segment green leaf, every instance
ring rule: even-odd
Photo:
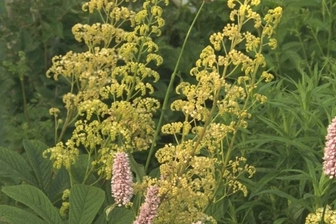
[[[296,52],[292,50],[286,50],[288,51],[284,51],[281,57],[282,62],[283,62],[288,59],[289,60],[291,64],[295,66],[295,68],[298,68],[299,67],[302,60],[301,56]]]
[[[281,46],[281,50],[284,51],[291,50],[295,50],[293,49],[297,50],[301,49],[301,43],[299,42],[290,42],[286,43]]]
[[[279,172],[277,171],[269,171],[271,172],[267,174],[257,182],[255,187],[251,193],[249,199],[250,200],[254,197],[258,195],[263,188],[271,181],[273,180],[278,176]]]
[[[287,218],[281,218],[276,220],[275,219],[274,224],[280,224],[284,223],[288,221]]]
[[[71,168],[71,172],[75,181],[75,183],[84,183],[84,181],[88,184],[96,182],[96,180],[97,180],[95,176],[91,174],[89,177],[86,177],[87,173],[87,167],[92,165],[91,164],[88,154],[82,154],[80,155],[79,155],[76,162]]]
[[[53,206],[50,201],[43,192],[39,189],[33,186],[27,185],[18,185],[5,187],[2,190],[5,194],[20,202],[24,204],[30,208],[34,211],[43,219],[50,224],[61,224],[62,221],[57,211]]]
[[[253,195],[256,196],[265,194],[276,195],[280,197],[285,198],[292,203],[297,203],[301,205],[305,208],[308,209],[308,204],[305,204],[305,202],[301,201],[298,199],[287,193],[280,190],[275,190],[271,189],[273,190],[266,190],[259,192]]]
[[[11,206],[5,205],[0,205],[0,219],[1,221],[5,221],[12,224],[25,224],[29,223],[38,224],[45,224],[48,222],[46,222],[35,215],[29,212],[19,208]]]
[[[134,213],[130,210],[123,207],[116,207],[110,212],[108,218],[109,216],[109,224],[132,224],[135,218]]]
[[[5,177],[16,178],[31,184],[35,185],[36,181],[32,174],[30,172],[30,168],[24,158],[19,154],[11,150],[4,148],[0,147],[0,168],[1,166],[0,173],[0,177]]]
[[[69,223],[84,224],[91,224],[96,215],[104,201],[105,197],[104,191],[96,187],[87,185],[74,185],[71,189],[69,203],[70,201],[69,216]]]
[[[23,145],[25,149],[28,161],[33,170],[38,183],[38,187],[44,191],[45,193],[49,191],[50,184],[51,182],[52,164],[50,160],[42,156],[43,151],[47,149],[47,146],[43,143],[39,141],[33,140],[23,140]]]
[[[129,156],[131,170],[136,174],[137,181],[140,182],[141,182],[144,176],[146,175],[144,167],[142,164],[137,163],[132,155]]]
[[[63,166],[56,174],[54,178],[52,180],[51,185],[48,196],[53,203],[57,201],[58,201],[62,194],[65,189],[70,189],[70,182],[69,175],[67,171]]]
[[[106,215],[104,213],[100,214],[100,216],[95,220],[94,224],[108,224],[108,223],[106,219]]]
[[[208,214],[212,217],[218,221],[224,216],[223,212],[225,211],[224,205],[225,206],[224,200],[222,200],[219,202],[210,204],[207,208],[206,213],[207,214]]]

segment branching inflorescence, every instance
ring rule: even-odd
[[[96,9],[99,13],[103,23],[96,23],[92,25],[82,24],[75,25],[72,30],[76,39],[85,43],[88,48],[87,52],[79,53],[69,52],[64,56],[57,56],[53,58],[53,64],[48,72],[48,76],[53,76],[56,80],[61,76],[71,85],[71,91],[63,97],[67,114],[59,139],[63,136],[65,130],[71,122],[75,121],[75,128],[71,138],[64,143],[60,141],[46,152],[50,154],[56,168],[64,166],[68,169],[75,163],[79,153],[79,149],[83,148],[92,158],[91,172],[97,170],[99,175],[108,179],[111,178],[111,167],[114,152],[130,152],[146,150],[152,142],[155,125],[152,119],[152,113],[156,112],[160,105],[156,99],[147,96],[154,91],[151,80],[155,82],[159,79],[159,74],[147,66],[153,61],[157,65],[162,64],[162,57],[157,54],[158,47],[150,37],[154,35],[160,35],[160,28],[165,24],[161,16],[162,10],[159,5],[162,0],[154,1],[144,1],[142,10],[137,13],[122,5],[123,0],[109,1],[93,0],[83,5],[83,9],[91,13]],[[121,26],[127,23],[132,27],[134,31],[125,31]]]
[[[231,23],[226,25],[221,32],[213,34],[210,38],[211,45],[205,47],[200,55],[200,59],[196,61],[196,67],[191,69],[190,73],[197,81],[197,85],[186,82],[180,83],[176,89],[177,93],[186,97],[175,101],[171,104],[171,110],[183,112],[184,121],[166,124],[161,128],[164,134],[174,135],[176,143],[167,144],[156,152],[156,157],[161,164],[160,169],[161,178],[158,182],[161,193],[165,197],[160,206],[158,217],[158,223],[189,223],[199,221],[205,222],[216,222],[204,213],[208,206],[240,190],[246,197],[247,193],[246,187],[238,178],[246,172],[250,178],[254,173],[256,168],[247,164],[244,157],[236,157],[232,159],[235,138],[239,129],[247,128],[247,121],[250,117],[249,108],[258,103],[266,102],[266,97],[257,92],[258,85],[262,80],[269,81],[274,77],[269,73],[261,70],[267,65],[262,54],[264,47],[276,48],[276,41],[272,36],[282,14],[282,10],[280,7],[268,11],[264,18],[252,10],[252,7],[258,5],[260,1],[231,1],[227,4],[232,10],[230,17]],[[256,36],[250,32],[244,31],[243,27],[252,24],[261,34]],[[235,82],[230,81],[231,76],[236,78]]]

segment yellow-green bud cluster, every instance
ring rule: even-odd
[[[315,213],[311,213],[306,217],[305,224],[317,224],[321,223],[323,213],[324,209],[325,209],[324,218],[323,220],[325,224],[336,224],[336,210],[332,210],[330,206],[329,205],[325,208],[319,208],[318,208]]]
[[[142,8],[138,13],[123,5],[124,0],[92,0],[83,4],[83,10],[92,13],[97,10],[103,23],[85,24],[77,24],[73,27],[72,31],[77,41],[82,41],[88,46],[88,51],[79,53],[70,51],[65,56],[54,56],[52,67],[48,70],[47,75],[57,80],[61,77],[70,84],[70,92],[63,96],[63,101],[67,110],[67,116],[63,123],[63,130],[73,122],[75,127],[71,137],[65,143],[59,142],[53,147],[45,151],[45,155],[50,154],[50,158],[54,161],[54,167],[59,168],[64,165],[68,170],[75,163],[82,150],[92,156],[91,170],[96,170],[99,175],[108,179],[111,177],[111,165],[113,152],[128,152],[146,150],[152,142],[155,127],[152,117],[160,106],[159,102],[147,96],[155,91],[151,83],[159,81],[159,74],[154,70],[148,67],[149,62],[159,65],[164,61],[157,53],[159,47],[153,41],[151,37],[161,35],[161,29],[164,24],[162,17],[163,10],[160,6],[161,3],[169,4],[167,0],[148,0],[143,2]],[[56,118],[60,112],[56,107],[49,111]],[[124,26],[128,27],[126,32]]]
[[[239,191],[247,196],[247,187],[239,180],[242,175],[247,174],[249,178],[255,173],[255,167],[246,164],[246,157],[237,157],[231,160],[233,145],[230,143],[239,129],[246,128],[251,115],[248,111],[255,103],[265,103],[266,97],[257,92],[258,84],[264,80],[268,83],[273,77],[269,72],[262,72],[259,76],[260,68],[266,67],[266,62],[261,50],[268,45],[272,48],[276,46],[276,42],[272,36],[281,16],[281,8],[270,10],[267,15],[263,18],[251,8],[261,2],[257,0],[249,0],[245,1],[229,0],[228,5],[232,10],[230,16],[231,22],[224,27],[222,31],[214,34],[210,37],[210,45],[204,48],[196,62],[196,66],[189,73],[196,78],[196,84],[181,82],[175,91],[185,97],[172,102],[171,107],[172,111],[180,111],[184,116],[184,120],[166,124],[162,127],[162,133],[175,136],[176,144],[169,143],[157,151],[156,156],[160,165],[161,179],[155,181],[160,188],[160,192],[164,199],[160,206],[157,223],[192,223],[198,220],[206,220],[211,223],[216,221],[205,219],[204,209],[211,203]],[[259,30],[260,35],[256,36],[250,32],[243,31],[243,25],[254,23],[254,27]],[[234,77],[236,82],[229,81],[228,77]],[[217,192],[221,192],[222,197],[216,197]],[[244,48],[244,51],[237,50]]]

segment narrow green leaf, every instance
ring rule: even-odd
[[[289,201],[294,202],[301,205],[305,208],[308,209],[309,207],[307,206],[310,206],[303,201],[300,201],[300,200],[296,198],[291,195],[287,194],[287,193],[280,190],[265,190],[260,192],[259,192],[254,195],[255,196],[261,195],[265,194],[276,195],[280,197],[285,198]]]
[[[288,221],[287,218],[281,218],[276,220],[275,220],[273,224],[279,224],[286,223]]]
[[[281,50],[284,51],[291,50],[295,50],[293,49],[297,50],[301,49],[301,43],[299,42],[289,42],[287,43],[283,43],[285,44],[281,45]]]
[[[5,205],[0,205],[0,219],[1,221],[5,221],[12,224],[25,224],[29,223],[36,224],[47,224],[47,222],[46,222],[35,215],[29,212],[19,208],[11,206]]]
[[[3,192],[14,199],[24,204],[30,208],[34,211],[43,219],[50,224],[61,224],[62,221],[57,211],[53,206],[50,201],[43,192],[39,189],[33,186],[27,185],[17,185],[15,186],[9,186],[2,189]]]
[[[52,164],[50,160],[42,156],[43,151],[47,149],[47,146],[43,143],[39,141],[33,140],[23,140],[23,145],[25,149],[28,161],[33,170],[38,183],[38,187],[44,191],[42,192],[48,192],[50,187],[51,179],[52,168]]]
[[[208,214],[212,217],[218,221],[224,216],[223,212],[225,211],[224,208],[224,203],[225,205],[224,201],[219,201],[221,202],[215,203],[209,204],[211,205],[207,207],[206,214]]]
[[[4,148],[0,147],[0,168],[1,166],[0,172],[0,176],[3,177],[7,177],[16,178],[31,184],[35,185],[36,181],[32,174],[30,172],[30,168],[24,158],[19,154],[11,150]]]
[[[279,174],[279,172],[275,171],[271,171],[262,178],[256,183],[256,186],[251,193],[249,199],[250,200],[254,197],[258,195],[265,185],[269,183],[271,181],[275,179]]]
[[[281,58],[284,59],[284,58],[288,59],[291,63],[291,64],[297,68],[298,68],[300,64],[302,59],[300,55],[296,52],[292,50],[290,50],[283,52],[283,53]],[[283,62],[286,60],[282,61]]]
[[[81,185],[77,184],[79,185],[74,185],[71,189],[70,197],[69,200],[70,204],[69,213],[69,223],[84,224],[91,224],[96,215],[104,201],[105,197],[104,191],[96,187],[87,185]]]

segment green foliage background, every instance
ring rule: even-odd
[[[248,130],[241,135],[236,146],[252,165],[256,166],[257,172],[253,179],[244,180],[250,192],[247,198],[239,194],[231,196],[216,207],[210,207],[219,223],[231,224],[272,224],[303,223],[307,214],[328,204],[334,207],[336,201],[335,189],[326,195],[329,184],[335,184],[322,175],[322,160],[326,127],[336,114],[335,104],[336,100],[336,42],[334,34],[336,26],[336,0],[263,0],[259,8],[262,13],[273,7],[280,5],[284,10],[283,18],[277,32],[278,47],[275,51],[265,52],[269,71],[275,75],[275,81],[262,85],[260,92],[268,97],[267,103],[262,107],[253,110]],[[9,206],[15,204],[13,199],[31,207],[38,216],[34,216],[27,212],[26,217],[33,223],[45,223],[41,218],[45,214],[54,218],[48,223],[61,223],[60,218],[53,206],[60,207],[61,194],[69,185],[65,172],[61,170],[51,179],[53,172],[50,162],[39,156],[41,151],[54,144],[53,121],[48,112],[49,108],[62,105],[61,97],[66,91],[65,84],[47,79],[45,73],[51,64],[51,58],[55,55],[64,54],[70,50],[79,52],[84,50],[83,45],[75,41],[71,33],[71,28],[75,23],[94,21],[95,18],[82,13],[79,0],[16,0],[11,7],[5,7],[5,1],[0,1],[0,96],[0,164],[0,184],[3,188],[0,194],[0,222],[24,223],[19,217],[3,216],[3,214],[17,214],[17,210]],[[166,23],[162,36],[157,39],[164,62],[158,71],[162,77],[155,87],[160,90],[154,96],[163,101],[167,86],[184,38],[194,15],[187,6],[177,8],[173,3],[165,9],[164,15]],[[228,21],[228,10],[225,0],[217,0],[207,4],[191,34],[179,68],[179,76],[175,84],[182,80],[188,80],[188,73],[203,47],[207,45],[209,35],[221,29]],[[96,198],[96,208],[111,203],[111,196],[104,196],[102,189],[109,193],[108,184],[97,187],[77,185],[75,191],[89,199]],[[102,209],[90,213],[85,222],[80,221],[79,213],[86,214],[87,207],[80,205],[77,212],[70,211],[70,223],[90,223],[94,218],[96,223],[104,223]],[[169,112],[164,119],[168,121],[179,120]],[[201,2],[195,0],[191,0],[190,5],[197,8]],[[125,223],[130,221],[112,219],[110,223]],[[31,186],[14,186],[21,181],[31,184]],[[147,159],[138,154],[139,161]],[[117,209],[112,214],[125,212]],[[26,195],[17,194],[24,191],[30,193]],[[39,206],[39,202],[45,202],[46,206]],[[171,101],[178,96],[173,95]],[[68,138],[69,132],[63,138]]]

